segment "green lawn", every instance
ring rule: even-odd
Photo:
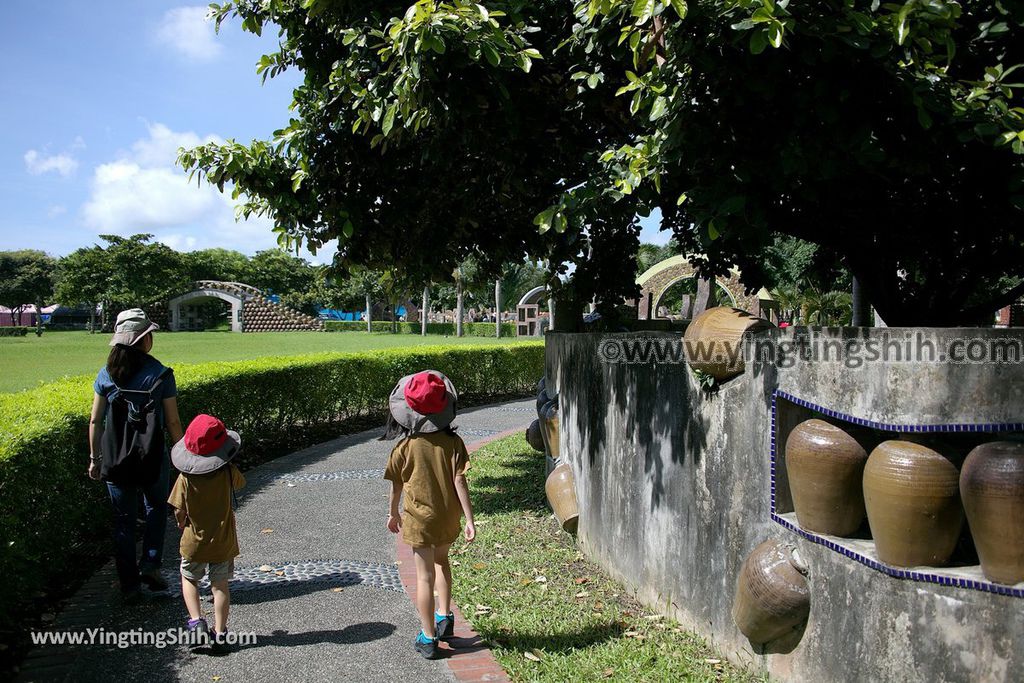
[[[286,356],[317,352],[349,352],[440,344],[500,344],[516,343],[511,339],[499,339],[480,337],[453,337],[354,332],[323,333],[313,332],[273,332],[263,333],[195,332],[163,333],[157,332],[152,354],[166,364],[173,367],[204,362],[240,360],[271,356]],[[33,334],[20,338],[0,337],[0,393],[19,391],[67,375],[93,375],[103,366],[108,352],[110,335],[81,332],[47,332],[39,339]]]
[[[763,676],[732,666],[703,639],[631,598],[629,593],[583,555],[552,518],[544,499],[544,457],[530,448],[521,435],[493,443],[471,455],[470,487],[477,523],[477,542],[469,544],[459,541],[453,550],[453,597],[476,631],[490,644],[498,661],[514,681],[702,681],[763,681]]]

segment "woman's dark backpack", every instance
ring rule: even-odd
[[[148,390],[128,390],[115,386],[117,394],[110,402],[106,415],[102,441],[101,479],[120,486],[146,486],[155,482],[158,478],[165,453],[165,442],[163,428],[159,418],[159,399],[154,397],[170,369],[166,368]]]

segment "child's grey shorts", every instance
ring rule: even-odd
[[[180,573],[187,579],[198,582],[207,574],[207,569],[209,569],[209,579],[211,583],[218,583],[232,579],[234,575],[234,559],[223,562],[214,563],[198,562],[183,558],[181,558]]]

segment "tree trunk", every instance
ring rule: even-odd
[[[872,308],[866,292],[859,278],[854,275],[852,290],[852,326],[857,327],[868,327],[872,326]]]
[[[463,302],[463,293],[461,277],[456,280],[457,303],[456,308],[456,337],[463,337],[463,317],[464,313]]]
[[[371,298],[368,292],[365,296],[366,311],[365,315],[368,333],[372,331],[372,309]]]
[[[35,303],[36,319],[36,336],[41,338],[42,334],[42,315],[41,310],[44,304],[40,301],[38,299]]]
[[[429,285],[424,287],[422,295],[421,322],[421,336],[426,336],[427,332],[427,325],[429,309]]]
[[[393,335],[398,333],[397,309],[398,305],[398,301],[393,299],[391,302],[392,326],[391,326]]]
[[[90,334],[95,334],[96,330],[95,331],[96,313],[96,308],[97,304],[93,303],[94,304],[90,304],[90,319],[89,328]]]
[[[501,284],[500,280],[496,280],[495,285],[495,310],[496,338],[501,338]]]

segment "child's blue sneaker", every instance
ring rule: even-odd
[[[192,649],[207,646],[210,642],[210,637],[208,624],[204,618],[190,619],[187,625],[188,637],[188,647]]]
[[[435,612],[435,627],[437,639],[447,639],[453,637],[454,629],[454,615],[452,611],[446,615],[442,615]]]
[[[438,642],[437,638],[433,638],[427,637],[421,629],[414,642],[414,645],[417,652],[427,659],[432,660],[438,658]]]

